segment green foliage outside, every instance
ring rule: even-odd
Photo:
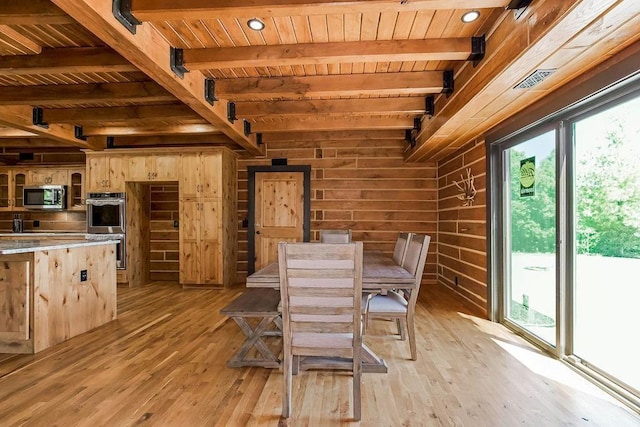
[[[577,253],[615,257],[640,258],[640,134],[636,131],[631,137],[624,129],[624,125],[613,120],[603,140],[596,135],[584,135],[596,139],[582,145],[583,138],[577,144],[575,200],[578,214],[576,220]],[[545,158],[536,160],[536,174],[535,195],[531,197],[520,197],[520,184],[519,175],[520,161],[530,156],[516,149],[511,149],[511,214],[512,248],[513,252],[536,253],[553,253],[555,249],[555,151]]]

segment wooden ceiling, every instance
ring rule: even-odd
[[[251,156],[262,156],[269,141],[333,138],[407,138],[406,161],[437,160],[640,39],[640,3],[636,0],[534,0],[525,9],[506,9],[513,0],[367,0],[361,1],[271,0],[137,0],[125,1],[87,0],[32,0],[0,2],[0,126],[0,147],[34,147],[66,145],[104,150],[108,143],[120,146],[211,143],[232,146]],[[557,70],[541,83],[529,89],[513,88],[537,69]],[[470,9],[480,11],[479,20],[464,24],[460,17]],[[248,29],[247,20],[256,17],[266,24],[262,32]],[[214,105],[204,96],[206,81],[214,82]],[[428,96],[434,101],[434,115],[426,114]],[[236,120],[228,120],[229,104],[235,105]],[[119,4],[131,4],[130,9],[123,9],[113,15]],[[483,36],[486,41],[484,57],[479,46]]]

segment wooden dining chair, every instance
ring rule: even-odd
[[[393,253],[392,258],[396,264],[401,265],[404,259],[408,245],[412,235],[412,233],[401,232],[399,233],[395,244]]]
[[[361,351],[362,347],[361,324],[362,264],[362,242],[346,244],[300,243],[290,243],[280,242],[278,248],[283,327],[283,372],[284,376],[283,417],[288,418],[291,412],[293,358],[298,363],[300,356],[344,357],[352,360],[353,384],[353,413],[356,421],[361,419]]]
[[[320,230],[320,243],[350,243],[352,238],[352,234],[350,229],[345,230],[343,229],[327,229],[323,230]]]
[[[362,302],[366,305],[363,311],[365,329],[370,318],[390,318],[396,320],[401,337],[404,341],[408,332],[411,355],[412,360],[417,360],[414,320],[415,307],[423,273],[430,241],[430,235],[413,234],[410,239],[402,265],[407,270],[415,277],[415,290],[404,290],[400,289],[391,291],[384,295],[368,295]]]

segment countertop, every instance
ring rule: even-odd
[[[119,240],[112,239],[86,240],[82,241],[74,240],[49,240],[45,239],[41,240],[18,240],[14,241],[0,240],[0,255],[6,255],[50,250],[75,248],[119,243]]]
[[[7,233],[0,233],[0,238],[17,238],[44,239],[48,237],[63,238],[67,237],[70,238],[79,238],[95,240],[106,238],[122,238],[125,234],[94,234],[79,232],[28,232],[16,233],[11,232]]]

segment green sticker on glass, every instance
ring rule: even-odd
[[[535,196],[535,156],[520,161],[520,196],[524,197]]]

